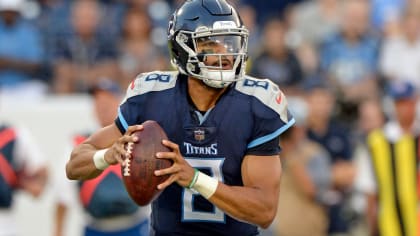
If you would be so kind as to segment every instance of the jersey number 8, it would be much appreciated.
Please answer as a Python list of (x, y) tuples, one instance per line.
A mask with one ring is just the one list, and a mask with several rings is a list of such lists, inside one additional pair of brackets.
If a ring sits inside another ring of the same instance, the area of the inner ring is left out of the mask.
[[(194, 204), (195, 196), (200, 194), (190, 189), (184, 188), (183, 192), (182, 215), (182, 222), (204, 222), (225, 223), (225, 214), (219, 209), (213, 205), (213, 212), (206, 212), (202, 211), (194, 210), (193, 206)], [(211, 176), (223, 182), (222, 169), (222, 165), (225, 158), (204, 158), (206, 159), (198, 158), (192, 158), (190, 157), (186, 159), (191, 166), (198, 169), (206, 169), (210, 170)]]

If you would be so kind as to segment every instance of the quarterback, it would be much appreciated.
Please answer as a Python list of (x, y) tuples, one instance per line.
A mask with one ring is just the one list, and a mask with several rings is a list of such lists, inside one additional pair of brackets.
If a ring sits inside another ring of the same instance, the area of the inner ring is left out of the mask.
[(138, 141), (131, 133), (142, 128), (141, 123), (147, 120), (156, 120), (163, 128), (170, 139), (161, 141), (172, 151), (156, 153), (156, 158), (172, 159), (173, 163), (172, 167), (155, 171), (155, 175), (171, 175), (168, 179), (158, 186), (163, 192), (152, 204), (150, 235), (258, 235), (258, 227), (267, 228), (275, 218), (279, 194), (281, 171), (279, 137), (282, 133), (295, 123), (288, 111), (286, 98), (278, 87), (268, 79), (258, 79), (247, 76), (244, 72), (247, 55), (248, 31), (243, 25), (236, 10), (224, 0), (186, 0), (174, 13), (168, 27), (168, 43), (172, 61), (178, 70), (172, 72), (158, 71), (141, 74), (128, 86), (126, 96), (120, 106), (114, 123), (97, 131), (82, 144), (74, 148), (66, 168), (68, 179), (83, 179), (94, 178), (110, 165), (122, 164), (127, 153), (124, 149), (125, 143)]

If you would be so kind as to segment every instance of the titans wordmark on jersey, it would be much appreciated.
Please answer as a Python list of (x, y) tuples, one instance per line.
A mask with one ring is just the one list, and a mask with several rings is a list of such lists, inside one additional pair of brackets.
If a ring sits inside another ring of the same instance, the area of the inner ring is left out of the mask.
[[(123, 134), (128, 126), (142, 123), (147, 120), (155, 120), (161, 125), (167, 134), (169, 139), (179, 145), (183, 156), (192, 166), (226, 184), (239, 186), (243, 185), (241, 175), (241, 163), (248, 150), (274, 139), (291, 126), (295, 122), (287, 110), (287, 102), (283, 94), (278, 87), (268, 80), (262, 80), (249, 77), (229, 87), (228, 91), (220, 98), (215, 107), (203, 114), (195, 110), (189, 102), (187, 91), (187, 79), (175, 72), (151, 72), (137, 77), (128, 88), (126, 96), (121, 105), (116, 123)], [(152, 229), (156, 235), (224, 235), (258, 235), (257, 227), (231, 218), (197, 193), (173, 183), (152, 204)]]

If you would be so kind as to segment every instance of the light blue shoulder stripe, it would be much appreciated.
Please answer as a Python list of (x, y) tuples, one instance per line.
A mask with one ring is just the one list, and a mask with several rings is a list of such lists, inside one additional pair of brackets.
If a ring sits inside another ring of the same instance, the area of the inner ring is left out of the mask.
[(288, 123), (280, 128), (274, 132), (265, 136), (258, 138), (252, 141), (248, 144), (247, 148), (252, 148), (271, 140), (281, 134), (289, 128), (295, 123), (295, 119), (293, 117)]
[(128, 128), (128, 124), (124, 117), (123, 117), (120, 107), (118, 109), (118, 117), (120, 121), (123, 126), (123, 127), (125, 130), (125, 132)]

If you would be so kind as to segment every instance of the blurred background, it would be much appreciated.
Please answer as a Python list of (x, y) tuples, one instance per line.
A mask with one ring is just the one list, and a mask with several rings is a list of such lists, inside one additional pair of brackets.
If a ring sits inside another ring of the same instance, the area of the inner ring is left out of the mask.
[[(250, 31), (248, 74), (260, 78), (268, 78), (278, 84), (289, 100), (289, 107), (298, 124), (281, 139), (284, 174), (278, 217), (269, 230), (264, 230), (263, 235), (374, 235), (375, 216), (371, 215), (372, 201), (377, 195), (366, 139), (370, 132), (397, 118), (396, 99), (414, 97), (420, 90), (420, 0), (230, 0), (238, 9), (243, 21)], [(54, 178), (60, 178), (64, 171), (62, 163), (69, 157), (65, 154), (73, 135), (97, 126), (89, 89), (105, 78), (125, 89), (138, 73), (156, 70), (172, 70), (167, 49), (166, 30), (170, 15), (181, 1), (170, 0), (0, 0), (0, 119), (8, 124), (25, 126), (32, 134), (47, 160), (51, 178), (43, 195), (37, 200), (19, 191), (13, 207), (22, 236), (37, 235), (53, 235), (55, 192)], [(65, 235), (78, 236), (84, 220), (81, 207), (75, 203), (65, 227)], [(415, 118), (410, 127), (413, 135), (417, 135), (417, 104), (411, 110)], [(398, 112), (408, 114), (410, 108)], [(409, 86), (410, 91), (396, 83)], [(304, 152), (300, 147), (309, 147)]]

